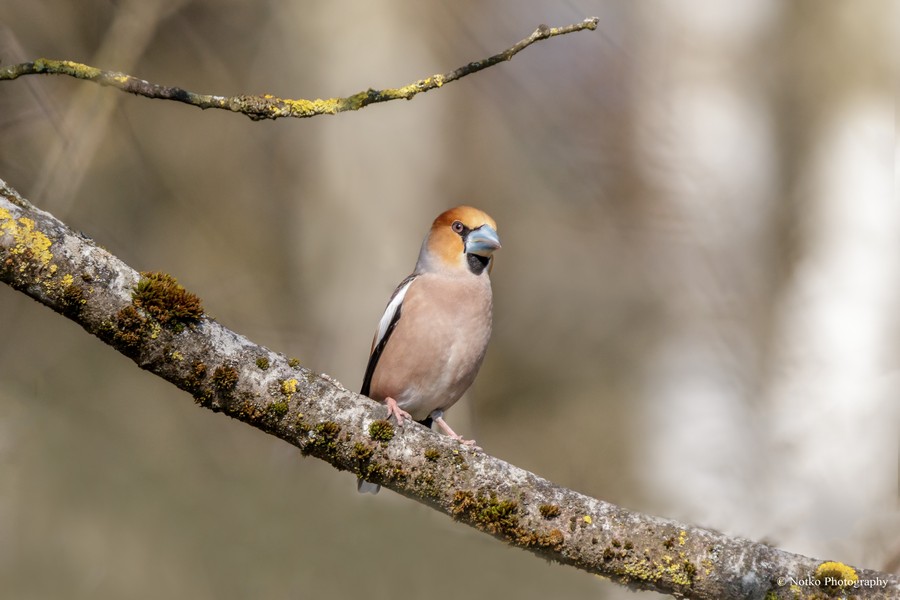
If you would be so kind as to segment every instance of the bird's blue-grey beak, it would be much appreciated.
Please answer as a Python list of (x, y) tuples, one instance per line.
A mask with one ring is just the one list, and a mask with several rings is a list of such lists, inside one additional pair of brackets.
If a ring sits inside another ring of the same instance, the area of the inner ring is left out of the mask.
[(495, 250), (501, 248), (501, 244), (497, 232), (490, 226), (485, 224), (467, 233), (465, 244), (465, 252), (468, 254), (474, 254), (486, 257), (490, 257)]

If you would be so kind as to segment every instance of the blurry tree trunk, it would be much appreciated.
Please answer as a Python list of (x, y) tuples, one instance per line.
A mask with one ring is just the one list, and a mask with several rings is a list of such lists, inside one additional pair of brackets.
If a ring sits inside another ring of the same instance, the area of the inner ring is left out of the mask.
[[(772, 185), (778, 170), (772, 99), (767, 94), (768, 65), (777, 60), (765, 40), (772, 37), (777, 7), (770, 2), (720, 3), (708, 10), (685, 10), (683, 5), (669, 2), (664, 16), (647, 11), (640, 14), (643, 37), (653, 41), (638, 53), (634, 134), (638, 167), (649, 197), (642, 226), (653, 233), (649, 241), (655, 293), (665, 318), (654, 352), (646, 352), (645, 405), (640, 408), (647, 421), (648, 439), (644, 486), (648, 498), (677, 498), (684, 517), (711, 523), (730, 523), (741, 532), (753, 532), (754, 499), (746, 494), (765, 466), (749, 448), (759, 448), (758, 430), (752, 426), (759, 389), (764, 376), (763, 349), (769, 332), (777, 270), (759, 268), (779, 259), (771, 250), (779, 214)], [(739, 516), (733, 513), (734, 506), (743, 506)]]
[[(825, 552), (836, 539), (857, 539), (851, 551), (863, 553), (873, 539), (882, 545), (875, 556), (892, 548), (883, 518), (896, 508), (896, 462), (900, 424), (900, 382), (889, 374), (898, 344), (886, 331), (896, 331), (900, 264), (900, 211), (892, 162), (896, 143), (890, 136), (895, 107), (886, 101), (897, 80), (889, 31), (873, 27), (886, 5), (801, 2), (788, 3), (724, 3), (709, 11), (671, 10), (664, 16), (648, 13), (643, 26), (652, 30), (634, 71), (654, 84), (637, 94), (636, 129), (644, 177), (657, 199), (657, 212), (648, 214), (646, 226), (656, 229), (659, 298), (665, 299), (669, 327), (648, 367), (645, 413), (653, 432), (648, 448), (655, 469), (645, 471), (649, 497), (676, 498), (685, 518), (725, 524), (809, 552)], [(747, 496), (748, 485), (761, 493)]]
[(896, 151), (895, 106), (888, 100), (897, 81), (896, 45), (873, 24), (884, 18), (884, 3), (855, 4), (800, 2), (786, 5), (782, 27), (780, 76), (796, 84), (778, 87), (792, 92), (778, 99), (778, 120), (785, 137), (781, 197), (787, 208), (783, 212), (781, 254), (790, 257), (777, 298), (769, 367), (760, 405), (766, 433), (763, 475), (765, 503), (760, 507), (759, 520), (777, 542), (814, 551), (838, 539), (857, 540), (847, 551), (878, 554), (894, 549), (896, 540), (884, 528), (884, 516), (896, 509), (898, 491), (896, 458), (900, 447), (900, 384), (890, 359), (897, 354), (898, 321), (900, 270), (900, 210), (895, 169)]

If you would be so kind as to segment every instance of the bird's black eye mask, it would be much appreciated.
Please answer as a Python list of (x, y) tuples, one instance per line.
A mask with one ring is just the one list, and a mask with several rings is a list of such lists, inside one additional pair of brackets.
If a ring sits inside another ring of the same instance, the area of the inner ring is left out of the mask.
[[(488, 266), (491, 258), (475, 254), (467, 253), (466, 255), (468, 267), (473, 274), (480, 275)], [(461, 237), (463, 244), (463, 248), (465, 249), (467, 238), (472, 229), (468, 227), (459, 221), (454, 221), (450, 228)]]

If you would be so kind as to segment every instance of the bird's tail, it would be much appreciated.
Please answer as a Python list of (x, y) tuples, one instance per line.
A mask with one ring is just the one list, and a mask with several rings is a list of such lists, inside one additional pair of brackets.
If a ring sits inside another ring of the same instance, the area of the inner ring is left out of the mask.
[(359, 493), (366, 493), (377, 494), (381, 487), (380, 485), (368, 482), (360, 478), (357, 482), (357, 489)]

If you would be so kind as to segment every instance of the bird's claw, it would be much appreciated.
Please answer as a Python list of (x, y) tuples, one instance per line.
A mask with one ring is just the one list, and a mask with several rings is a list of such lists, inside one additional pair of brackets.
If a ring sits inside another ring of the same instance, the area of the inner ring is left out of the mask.
[(480, 451), (483, 450), (481, 447), (476, 444), (475, 440), (469, 440), (465, 439), (461, 436), (451, 436), (462, 445), (472, 448), (474, 450)]
[(385, 400), (388, 410), (387, 420), (394, 416), (397, 422), (398, 427), (403, 427), (404, 420), (407, 419), (412, 420), (412, 416), (408, 412), (401, 409), (393, 398), (388, 397)]
[(461, 444), (470, 447), (475, 450), (482, 450), (482, 448), (476, 444), (474, 440), (467, 440), (453, 430), (446, 422), (443, 418), (443, 411), (432, 411), (431, 417), (438, 426), (445, 432), (447, 436), (457, 441)]

